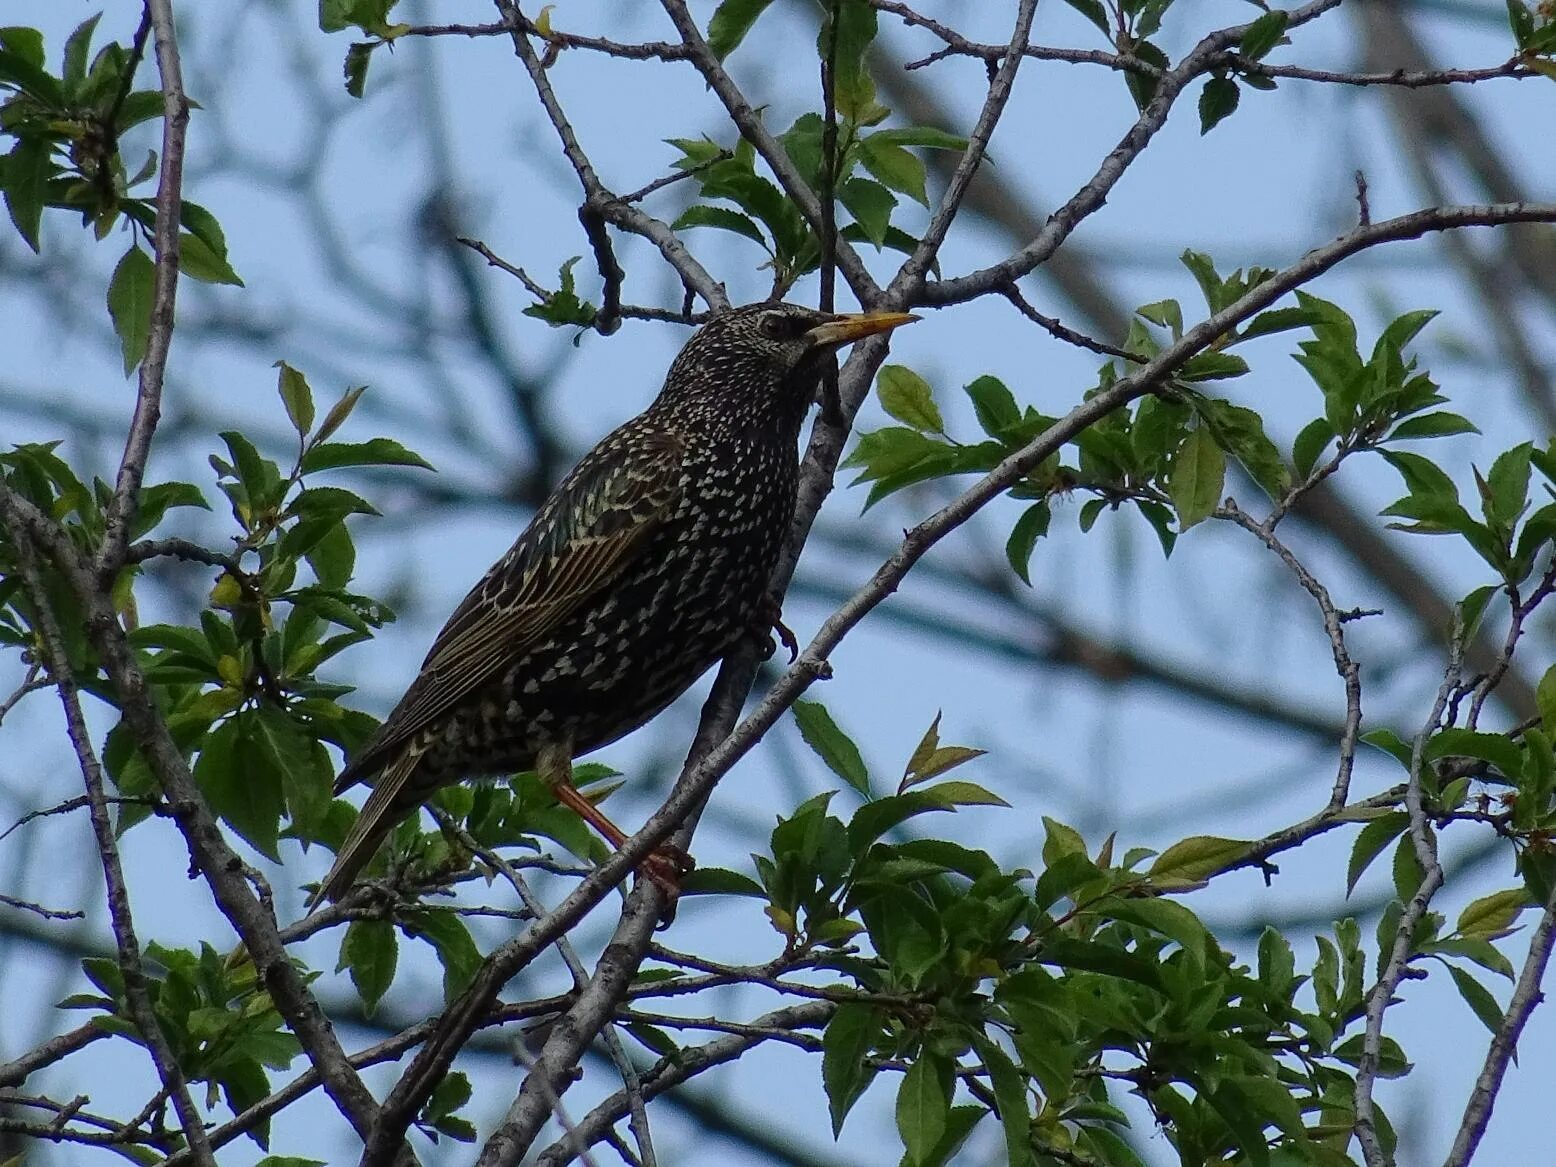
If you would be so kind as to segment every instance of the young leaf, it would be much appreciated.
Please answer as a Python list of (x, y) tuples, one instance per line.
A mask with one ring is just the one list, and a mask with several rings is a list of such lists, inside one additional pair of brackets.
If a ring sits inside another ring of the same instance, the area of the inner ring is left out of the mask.
[(686, 209), (671, 225), (676, 230), (699, 226), (711, 227), (732, 232), (749, 239), (768, 250), (766, 238), (758, 225), (748, 217), (730, 209), (702, 204), (695, 204)]
[(867, 769), (856, 745), (836, 724), (824, 706), (818, 702), (800, 700), (794, 703), (793, 713), (803, 739), (829, 768), (860, 794), (869, 797), (869, 778)]
[(300, 437), (305, 437), (312, 426), (315, 412), (311, 388), (303, 374), (284, 361), (277, 361), (275, 367), (279, 369), (278, 382), (278, 391), (290, 420)]
[(710, 19), (707, 39), (709, 47), (718, 59), (723, 60), (740, 44), (756, 21), (773, 0), (723, 0)]
[(1182, 529), (1187, 530), (1205, 519), (1213, 512), (1220, 501), (1225, 472), (1225, 457), (1209, 428), (1203, 425), (1188, 434), (1173, 460), (1168, 476), (1168, 489)]
[(902, 146), (878, 134), (864, 138), (859, 145), (859, 158), (866, 170), (874, 177), (890, 189), (906, 195), (924, 206), (928, 206), (925, 166), (920, 159)]
[(397, 441), (387, 438), (376, 438), (360, 443), (315, 443), (302, 458), (302, 471), (307, 473), (352, 466), (412, 466), (433, 470), (429, 462)]
[(885, 365), (877, 375), (877, 393), (882, 406), (890, 416), (918, 430), (936, 434), (944, 434), (944, 420), (934, 400), (931, 387), (921, 376), (904, 365)]
[(1154, 885), (1165, 887), (1191, 886), (1202, 882), (1246, 854), (1250, 845), (1248, 841), (1210, 836), (1194, 836), (1175, 843), (1155, 859), (1148, 873)]

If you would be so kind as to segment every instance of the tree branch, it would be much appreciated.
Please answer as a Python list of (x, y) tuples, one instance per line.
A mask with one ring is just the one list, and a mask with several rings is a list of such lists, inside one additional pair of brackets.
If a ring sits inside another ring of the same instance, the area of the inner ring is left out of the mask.
[(139, 493), (160, 413), (167, 359), (172, 339), (178, 272), (182, 177), (189, 104), (184, 90), (171, 0), (144, 0), (151, 24), (163, 95), (163, 133), (153, 238), (155, 256), (150, 328), (140, 370), (138, 395), (116, 478), (113, 496), (106, 510), (104, 536), (95, 567), (99, 578), (110, 582), (122, 565), (129, 532), (138, 508)]

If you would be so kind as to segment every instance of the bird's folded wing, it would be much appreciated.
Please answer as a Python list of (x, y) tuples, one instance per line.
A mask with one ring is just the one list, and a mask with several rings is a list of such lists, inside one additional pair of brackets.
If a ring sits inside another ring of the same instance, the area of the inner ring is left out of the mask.
[(440, 719), (551, 632), (590, 597), (611, 587), (679, 501), (683, 445), (672, 433), (639, 433), (630, 445), (604, 442), (580, 463), (539, 511), (528, 529), (455, 610), (433, 644), (419, 675), (369, 747), (341, 775), (336, 790), (343, 789), (383, 764), (397, 748)]

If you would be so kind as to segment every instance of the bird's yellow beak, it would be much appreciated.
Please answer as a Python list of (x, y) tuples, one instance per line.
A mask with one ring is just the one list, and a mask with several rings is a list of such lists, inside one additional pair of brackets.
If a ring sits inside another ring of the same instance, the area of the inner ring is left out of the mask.
[(814, 347), (837, 347), (874, 334), (886, 332), (919, 319), (914, 314), (895, 312), (878, 312), (838, 316), (808, 331), (806, 335)]

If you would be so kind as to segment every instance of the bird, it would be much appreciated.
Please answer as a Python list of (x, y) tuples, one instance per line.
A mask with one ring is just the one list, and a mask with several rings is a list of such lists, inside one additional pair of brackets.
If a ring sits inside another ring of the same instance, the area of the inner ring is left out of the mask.
[[(627, 836), (572, 785), (572, 761), (642, 726), (684, 692), (743, 637), (781, 631), (792, 646), (769, 583), (794, 514), (799, 470), (798, 435), (832, 355), (843, 346), (918, 319), (904, 312), (830, 313), (778, 300), (729, 309), (713, 316), (686, 341), (649, 408), (602, 438), (559, 483), (515, 542), (456, 607), (431, 646), (418, 674), (377, 732), (339, 773), (335, 794), (367, 781), (373, 787), (307, 908), (342, 898), (392, 829), (448, 784), (534, 769), (556, 796), (618, 849)], [(690, 860), (663, 846), (639, 870), (671, 892)]]

